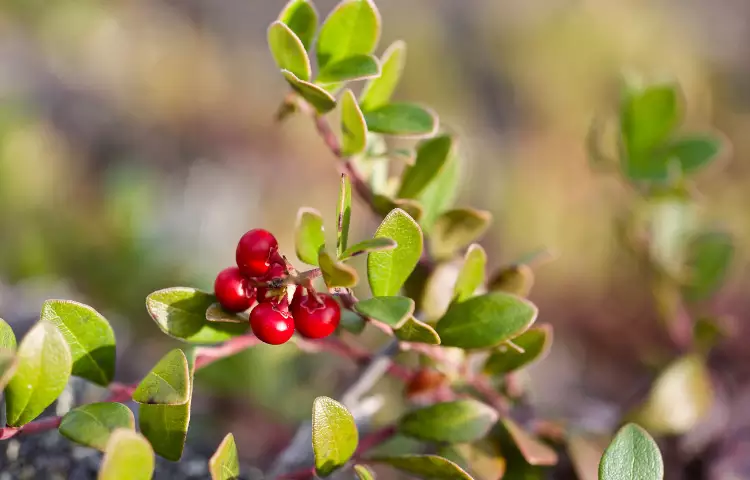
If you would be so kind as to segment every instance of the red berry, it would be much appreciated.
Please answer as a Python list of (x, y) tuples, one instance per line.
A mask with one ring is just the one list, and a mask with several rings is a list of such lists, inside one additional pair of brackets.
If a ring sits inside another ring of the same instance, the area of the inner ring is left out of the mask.
[(275, 345), (279, 345), (288, 341), (293, 335), (295, 328), (292, 316), (287, 312), (281, 310), (271, 303), (259, 303), (251, 312), (249, 317), (251, 329), (258, 339), (268, 344)]
[(237, 267), (228, 267), (220, 272), (216, 278), (214, 286), (214, 291), (217, 298), (222, 307), (227, 311), (236, 312), (244, 311), (249, 308), (253, 300), (254, 291), (249, 286), (246, 279)]
[(277, 256), (278, 248), (278, 243), (274, 236), (266, 230), (262, 229), (253, 229), (244, 234), (239, 241), (236, 252), (236, 261), (239, 268), (244, 275), (252, 277), (260, 277), (265, 275), (269, 270), (272, 260)]
[(322, 294), (318, 294), (318, 300), (312, 295), (303, 296), (301, 293), (301, 287), (298, 287), (291, 304), (291, 311), (294, 318), (297, 331), (306, 338), (317, 339), (326, 337), (332, 334), (336, 329), (340, 322), (340, 309), (339, 305), (330, 295)]

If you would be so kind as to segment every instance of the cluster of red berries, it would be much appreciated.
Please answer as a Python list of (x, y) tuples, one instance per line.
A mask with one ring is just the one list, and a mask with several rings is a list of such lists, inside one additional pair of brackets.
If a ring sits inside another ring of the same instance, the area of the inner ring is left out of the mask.
[[(270, 232), (262, 229), (253, 229), (244, 234), (239, 241), (236, 252), (237, 267), (229, 267), (221, 271), (216, 278), (214, 286), (215, 295), (223, 308), (231, 312), (243, 312), (255, 305), (249, 316), (250, 326), (257, 338), (266, 343), (276, 345), (283, 344), (291, 338), (295, 330), (304, 337), (316, 339), (327, 337), (335, 331), (340, 321), (340, 306), (330, 295), (322, 294), (297, 286), (291, 304), (288, 303), (287, 288), (281, 281), (288, 273), (285, 259), (278, 253), (278, 242)], [(273, 289), (273, 281), (279, 281), (280, 287)]]

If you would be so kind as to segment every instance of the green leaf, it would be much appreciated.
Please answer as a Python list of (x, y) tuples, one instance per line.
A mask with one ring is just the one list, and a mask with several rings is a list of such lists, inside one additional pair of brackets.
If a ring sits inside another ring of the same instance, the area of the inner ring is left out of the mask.
[(336, 106), (336, 99), (328, 92), (324, 89), (314, 84), (299, 78), (290, 71), (286, 70), (282, 70), (282, 74), (293, 90), (311, 105), (318, 113), (323, 114), (333, 110)]
[[(377, 59), (371, 55), (354, 55), (330, 64), (325, 67), (319, 74), (316, 80), (318, 84), (327, 86), (344, 82), (360, 80), (376, 77), (380, 75), (380, 65)], [(352, 93), (352, 99), (355, 105), (357, 105), (356, 98)]]
[(12, 329), (8, 323), (1, 318), (0, 319), (0, 348), (4, 348), (10, 350), (15, 350), (17, 346), (15, 335)]
[(439, 456), (433, 455), (412, 455), (386, 456), (379, 456), (368, 459), (368, 461), (387, 464), (407, 473), (421, 478), (427, 480), (473, 480), (471, 476), (457, 465), (449, 460)]
[(379, 77), (372, 79), (365, 85), (360, 96), (360, 105), (363, 111), (372, 111), (389, 103), (390, 99), (398, 84), (402, 74), (406, 59), (406, 44), (399, 40), (390, 45), (381, 57), (381, 74)]
[(154, 292), (147, 297), (146, 304), (149, 313), (163, 332), (173, 337), (195, 344), (210, 344), (219, 343), (247, 332), (249, 327), (247, 322), (239, 324), (210, 322), (206, 319), (206, 311), (216, 300), (215, 296), (193, 288), (183, 287), (173, 287)]
[(518, 264), (508, 266), (500, 270), (493, 276), (488, 285), (489, 291), (500, 291), (510, 293), (522, 297), (527, 297), (534, 283), (534, 274), (532, 269), (528, 265), (522, 264)]
[(342, 173), (341, 178), (337, 208), (337, 254), (340, 258), (342, 253), (347, 250), (349, 229), (350, 228), (352, 195), (350, 178), (346, 173)]
[(661, 454), (657, 445), (647, 432), (637, 425), (633, 424), (628, 424), (621, 428), (611, 443), (606, 449), (599, 465), (599, 480), (662, 480), (664, 476), (664, 468)]
[(439, 125), (438, 117), (434, 112), (422, 106), (409, 103), (391, 103), (363, 113), (369, 131), (379, 133), (398, 136), (415, 137), (428, 137), (433, 135), (437, 132)]
[(531, 328), (517, 337), (513, 339), (513, 343), (522, 349), (523, 353), (506, 345), (502, 345), (487, 358), (484, 367), (484, 371), (491, 375), (503, 375), (527, 366), (542, 359), (547, 355), (552, 344), (553, 334), (553, 330), (551, 325), (546, 324), (540, 326)]
[(395, 296), (385, 296), (383, 297), (375, 297), (356, 303), (354, 307), (356, 311), (363, 315), (385, 323), (394, 328), (400, 328), (414, 312), (415, 304), (413, 300), (407, 297)]
[(98, 480), (151, 480), (155, 465), (154, 453), (148, 441), (141, 435), (129, 429), (119, 429), (112, 433), (106, 446), (105, 453), (98, 476)]
[(133, 400), (139, 403), (173, 405), (182, 405), (188, 401), (190, 392), (189, 369), (187, 358), (182, 350), (174, 349), (165, 355), (139, 384), (133, 394)]
[(506, 471), (506, 460), (500, 447), (494, 439), (488, 438), (481, 441), (470, 444), (458, 444), (444, 445), (437, 450), (437, 454), (454, 462), (469, 473), (474, 478), (478, 480), (496, 480), (502, 478)]
[(114, 431), (121, 428), (135, 431), (135, 421), (132, 411), (126, 406), (120, 403), (112, 402), (100, 402), (80, 406), (71, 410), (62, 418), (59, 428), (59, 432), (68, 439), (79, 444), (104, 451), (111, 435)]
[(341, 313), (340, 328), (345, 330), (356, 335), (360, 334), (364, 329), (366, 325), (365, 321), (360, 315), (349, 310), (342, 310)]
[(452, 137), (448, 135), (441, 135), (421, 142), (417, 149), (415, 163), (404, 170), (400, 187), (396, 197), (400, 198), (408, 198), (415, 199), (435, 178), (439, 174), (445, 163), (450, 156), (453, 143)]
[(330, 398), (322, 396), (316, 398), (313, 405), (312, 420), (312, 441), (315, 458), (315, 464), (316, 472), (321, 476), (326, 476), (347, 463), (354, 453), (358, 443), (358, 433), (354, 418), (344, 406)]
[(530, 465), (537, 466), (551, 466), (557, 464), (558, 460), (558, 456), (554, 449), (532, 436), (507, 417), (500, 422), (506, 431), (523, 457)]
[(115, 369), (115, 339), (113, 330), (106, 319), (91, 307), (77, 302), (62, 300), (48, 300), (42, 306), (41, 319), (54, 324), (62, 333), (69, 345), (73, 361), (72, 374), (84, 378), (102, 386), (106, 386), (113, 380)]
[(735, 250), (733, 238), (727, 233), (719, 231), (702, 232), (692, 238), (688, 245), (686, 255), (687, 281), (683, 288), (684, 296), (690, 301), (700, 301), (708, 298), (720, 288), (726, 278)]
[(342, 252), (339, 259), (343, 261), (363, 254), (378, 251), (384, 251), (391, 250), (397, 247), (397, 243), (389, 238), (381, 237), (366, 240), (359, 242), (351, 247)]
[(376, 6), (372, 0), (344, 0), (331, 12), (322, 25), (317, 42), (316, 49), (318, 65), (321, 70), (325, 69), (327, 65), (352, 56), (362, 54), (371, 54), (377, 45), (380, 34), (380, 16)]
[(318, 19), (318, 14), (313, 4), (307, 0), (290, 0), (280, 14), (279, 20), (288, 26), (300, 40), (306, 50), (309, 50), (316, 32)]
[(216, 451), (209, 460), (209, 468), (212, 480), (235, 480), (239, 478), (240, 472), (238, 454), (234, 438), (232, 433), (228, 433), (222, 441)]
[(460, 208), (446, 211), (436, 219), (430, 239), (430, 251), (435, 257), (443, 259), (451, 257), (459, 250), (479, 238), (488, 228), (492, 218), (490, 212), (468, 208)]
[(441, 341), (440, 337), (435, 330), (429, 325), (416, 319), (412, 316), (409, 316), (404, 323), (394, 330), (395, 337), (404, 342), (421, 343), (432, 345), (439, 345)]
[(680, 170), (684, 174), (689, 174), (694, 173), (718, 158), (724, 149), (724, 145), (720, 137), (707, 134), (697, 134), (673, 140), (657, 151), (652, 161), (655, 163), (663, 165), (663, 178), (667, 178), (673, 163), (676, 162)]
[(7, 424), (13, 427), (25, 425), (41, 414), (63, 391), (71, 374), (72, 360), (70, 349), (64, 337), (54, 325), (45, 321), (39, 321), (25, 336), (18, 347), (16, 371), (5, 389)]
[(376, 194), (373, 198), (373, 203), (377, 212), (384, 216), (396, 208), (402, 209), (416, 221), (419, 222), (422, 216), (423, 209), (419, 201), (411, 199), (392, 199), (384, 195)]
[(663, 370), (653, 385), (648, 399), (635, 413), (634, 419), (654, 433), (658, 433), (679, 435), (690, 431), (703, 419), (708, 415), (714, 400), (714, 391), (709, 372), (702, 357), (697, 354), (690, 354), (676, 360)]
[(457, 148), (454, 147), (451, 154), (446, 161), (441, 170), (426, 187), (419, 196), (419, 200), (423, 208), (423, 213), (420, 223), (425, 232), (430, 233), (438, 216), (453, 205), (458, 195), (460, 180), (461, 164), (461, 160), (457, 152)]
[(421, 229), (415, 220), (404, 211), (400, 209), (394, 209), (386, 216), (374, 235), (375, 238), (390, 238), (397, 242), (397, 247), (392, 250), (368, 253), (367, 270), (369, 283), (374, 296), (391, 296), (396, 295), (416, 266), (422, 254), (423, 242)]
[(357, 104), (355, 96), (351, 90), (347, 89), (344, 93), (341, 102), (341, 119), (342, 141), (342, 155), (347, 156), (358, 154), (365, 150), (366, 144), (367, 130), (364, 117)]
[(375, 480), (375, 476), (366, 466), (362, 465), (354, 465), (353, 469), (356, 476), (358, 480)]
[(526, 300), (509, 294), (498, 292), (494, 292), (470, 298), (462, 303), (452, 303), (448, 310), (438, 322), (436, 328), (444, 346), (472, 349), (490, 348), (518, 336), (529, 328), (535, 320), (538, 312), (536, 306)]
[(325, 244), (325, 236), (322, 216), (317, 210), (310, 208), (300, 208), (298, 212), (295, 233), (295, 250), (298, 258), (302, 261), (308, 264), (318, 266), (318, 254), (320, 250)]
[(328, 253), (322, 249), (319, 253), (318, 261), (325, 283), (329, 288), (338, 287), (352, 288), (358, 283), (359, 277), (355, 269), (335, 259)]
[(17, 359), (14, 351), (6, 348), (0, 347), (0, 394), (15, 373), (17, 366)]
[(310, 80), (311, 72), (310, 62), (302, 42), (291, 29), (287, 25), (280, 21), (275, 21), (270, 26), (268, 30), (268, 43), (272, 54), (277, 65), (281, 70), (285, 70), (291, 72), (299, 79), (305, 81)]
[(473, 295), (482, 284), (484, 280), (487, 257), (483, 248), (477, 244), (473, 244), (469, 246), (463, 264), (454, 287), (454, 297), (456, 302), (461, 302), (473, 296)]
[(228, 323), (247, 323), (248, 319), (236, 313), (225, 311), (218, 302), (210, 305), (206, 311), (206, 318), (209, 322)]
[(704, 317), (700, 317), (695, 320), (693, 327), (693, 335), (696, 351), (706, 355), (710, 352), (710, 350), (727, 337), (729, 332), (723, 326), (720, 318)]
[(698, 219), (697, 205), (680, 192), (669, 192), (646, 198), (642, 207), (636, 210), (637, 221), (642, 221), (644, 225), (638, 225), (639, 231), (633, 234), (648, 239), (648, 252), (654, 264), (673, 277), (680, 277), (683, 273), (687, 247), (687, 240), (695, 230)]
[(399, 430), (401, 434), (426, 441), (453, 443), (465, 443), (472, 442), (484, 437), (498, 420), (498, 414), (495, 409), (474, 399), (468, 399), (449, 402), (439, 403), (412, 411), (403, 416), (399, 423)]

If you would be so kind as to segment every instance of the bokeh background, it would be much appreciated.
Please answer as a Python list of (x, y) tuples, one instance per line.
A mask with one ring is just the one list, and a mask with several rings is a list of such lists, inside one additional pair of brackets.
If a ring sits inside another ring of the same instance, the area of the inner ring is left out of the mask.
[[(294, 218), (300, 205), (318, 208), (333, 225), (338, 178), (335, 162), (303, 115), (277, 125), (273, 117), (287, 89), (266, 47), (266, 28), (286, 3), (280, 0), (3, 0), (0, 7), (0, 314), (21, 334), (36, 320), (44, 298), (70, 298), (90, 304), (110, 318), (118, 337), (118, 380), (136, 381), (174, 342), (161, 333), (143, 308), (147, 293), (178, 284), (210, 289), (215, 273), (232, 263), (237, 238), (248, 229), (261, 226), (275, 232), (284, 251), (292, 254)], [(394, 40), (404, 39), (409, 48), (406, 70), (396, 97), (433, 106), (446, 127), (459, 133), (465, 157), (460, 204), (491, 210), (495, 221), (482, 243), (495, 267), (544, 246), (555, 252), (555, 260), (539, 268), (531, 297), (541, 308), (540, 320), (556, 327), (551, 357), (532, 368), (527, 378), (536, 408), (545, 415), (605, 431), (615, 426), (624, 405), (652, 379), (654, 359), (670, 357), (669, 343), (639, 268), (617, 238), (616, 218), (631, 200), (617, 178), (592, 173), (583, 142), (592, 116), (612, 106), (622, 72), (637, 72), (652, 78), (677, 77), (686, 93), (688, 126), (719, 128), (734, 144), (730, 160), (698, 176), (708, 222), (726, 227), (737, 237), (737, 257), (728, 283), (711, 308), (735, 321), (715, 360), (735, 387), (722, 404), (725, 417), (743, 393), (748, 367), (746, 246), (750, 240), (750, 173), (744, 161), (750, 146), (750, 3), (743, 0), (409, 0), (376, 0), (385, 22), (380, 51)], [(327, 353), (304, 357), (292, 347), (258, 347), (199, 372), (189, 445), (209, 454), (228, 429), (234, 432), (244, 463), (262, 468), (283, 447), (317, 395), (335, 395), (355, 371)], [(364, 237), (378, 224), (361, 204), (355, 204), (354, 235)], [(336, 2), (317, 0), (318, 10), (326, 14)], [(383, 338), (365, 335), (361, 342), (376, 346)], [(386, 381), (378, 389), (398, 391), (399, 383)]]

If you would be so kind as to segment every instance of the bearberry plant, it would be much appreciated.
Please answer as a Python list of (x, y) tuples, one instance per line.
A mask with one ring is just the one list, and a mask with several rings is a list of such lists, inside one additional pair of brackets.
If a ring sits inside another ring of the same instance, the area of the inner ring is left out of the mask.
[[(262, 342), (273, 345), (294, 342), (303, 352), (329, 350), (358, 365), (358, 375), (336, 400), (320, 396), (313, 403), (311, 421), (301, 426), (289, 445), (271, 463), (267, 478), (308, 479), (343, 471), (365, 480), (373, 478), (372, 465), (384, 465), (415, 477), (453, 479), (544, 478), (568, 455), (582, 478), (621, 479), (660, 480), (665, 472), (657, 445), (643, 427), (624, 424), (600, 458), (585, 463), (570, 442), (573, 430), (533, 413), (517, 374), (549, 352), (553, 327), (536, 323), (538, 310), (528, 299), (534, 267), (544, 255), (537, 252), (493, 272), (486, 272), (487, 254), (477, 242), (492, 220), (489, 212), (455, 204), (462, 165), (458, 142), (429, 107), (391, 100), (406, 62), (406, 44), (395, 40), (377, 57), (381, 18), (372, 0), (344, 0), (320, 23), (312, 2), (291, 0), (268, 30), (269, 49), (290, 91), (278, 111), (279, 121), (298, 113), (309, 117), (332, 156), (331, 170), (341, 170), (334, 245), (327, 245), (322, 214), (312, 208), (301, 208), (297, 218), (294, 264), (270, 231), (253, 227), (238, 240), (234, 264), (217, 273), (212, 293), (188, 287), (168, 287), (147, 296), (146, 310), (164, 333), (186, 344), (167, 353), (136, 385), (115, 382), (115, 337), (106, 319), (91, 307), (70, 301), (50, 300), (43, 305), (40, 320), (18, 344), (8, 325), (0, 320), (0, 387), (4, 390), (7, 424), (0, 432), (3, 439), (57, 428), (69, 440), (104, 452), (99, 479), (149, 479), (154, 471), (154, 454), (175, 462), (181, 458), (189, 423), (195, 370)], [(719, 285), (733, 248), (726, 234), (683, 225), (690, 199), (686, 178), (718, 153), (718, 142), (713, 135), (674, 136), (679, 117), (676, 86), (626, 87), (616, 123), (620, 170), (647, 206), (633, 235), (654, 266), (652, 279), (667, 299), (665, 321), (682, 356), (668, 368), (703, 372), (701, 335), (715, 326), (691, 303), (707, 298)], [(385, 374), (403, 381), (406, 412), (392, 424), (373, 425), (373, 414), (383, 403), (364, 397)], [(61, 417), (40, 415), (60, 395), (72, 374), (108, 389), (100, 402), (78, 406)], [(637, 418), (656, 433), (676, 433), (690, 427), (682, 414), (676, 423), (659, 393)], [(229, 432), (208, 465), (213, 479), (240, 478), (237, 446)], [(354, 211), (381, 222), (367, 239), (350, 239), (349, 228)], [(358, 346), (357, 335), (374, 328), (388, 337), (374, 354)], [(350, 261), (366, 256), (365, 282)], [(416, 440), (408, 446), (387, 448), (396, 436)], [(591, 137), (592, 154), (602, 159), (597, 131)], [(364, 81), (358, 95), (351, 89)], [(448, 282), (444, 272), (456, 272)]]

